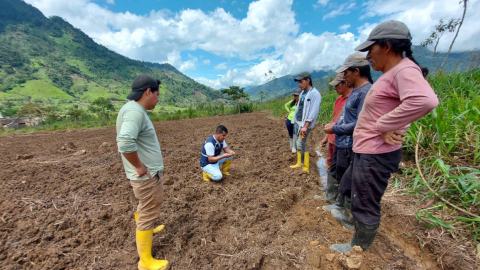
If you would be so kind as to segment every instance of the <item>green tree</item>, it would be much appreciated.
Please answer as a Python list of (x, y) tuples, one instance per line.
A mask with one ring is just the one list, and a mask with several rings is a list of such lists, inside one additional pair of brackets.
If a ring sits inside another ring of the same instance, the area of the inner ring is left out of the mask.
[(259, 94), (261, 101), (262, 104), (263, 102), (264, 97), (265, 99), (265, 92), (264, 91), (260, 91)]
[(89, 111), (90, 110), (94, 112), (99, 112), (103, 114), (108, 113), (106, 112), (111, 111), (114, 109), (114, 105), (112, 104), (111, 100), (103, 97), (98, 97), (100, 98), (95, 99), (89, 107)]
[(73, 119), (77, 121), (86, 116), (86, 112), (82, 109), (72, 108), (67, 112), (67, 115), (71, 117)]
[(238, 86), (230, 86), (230, 88), (221, 90), (221, 93), (227, 94), (231, 99), (232, 101), (236, 101), (239, 111), (240, 114), (241, 112), (241, 102), (245, 100), (249, 100), (249, 95), (246, 93), (244, 93), (244, 88), (242, 88)]

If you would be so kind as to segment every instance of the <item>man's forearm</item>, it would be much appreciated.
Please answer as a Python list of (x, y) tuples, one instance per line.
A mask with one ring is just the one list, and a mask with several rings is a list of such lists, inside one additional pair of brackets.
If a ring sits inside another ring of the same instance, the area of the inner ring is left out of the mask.
[(128, 161), (136, 168), (138, 168), (142, 166), (142, 162), (140, 160), (138, 156), (137, 151), (129, 153), (122, 153), (122, 154), (125, 158)]

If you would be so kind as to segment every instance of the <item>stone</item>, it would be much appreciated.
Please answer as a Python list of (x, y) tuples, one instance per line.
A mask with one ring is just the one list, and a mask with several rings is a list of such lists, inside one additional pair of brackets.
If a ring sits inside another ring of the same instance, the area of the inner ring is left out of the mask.
[(326, 260), (330, 262), (333, 262), (335, 258), (335, 254), (327, 254), (326, 256)]
[(109, 144), (107, 142), (103, 142), (100, 147), (101, 148), (109, 147)]
[(86, 154), (86, 150), (84, 149), (79, 151), (78, 151), (73, 154), (75, 156), (81, 155), (85, 155)]
[(319, 241), (311, 241), (310, 244), (311, 247), (314, 247), (319, 245)]
[(16, 158), (16, 160), (24, 160), (31, 159), (35, 156), (31, 155), (17, 155)]
[(362, 248), (358, 246), (354, 246), (350, 251), (343, 255), (343, 254), (338, 257), (341, 265), (345, 268), (350, 270), (359, 269), (360, 269), (362, 265), (364, 260), (364, 256), (362, 255), (363, 251), (363, 249)]

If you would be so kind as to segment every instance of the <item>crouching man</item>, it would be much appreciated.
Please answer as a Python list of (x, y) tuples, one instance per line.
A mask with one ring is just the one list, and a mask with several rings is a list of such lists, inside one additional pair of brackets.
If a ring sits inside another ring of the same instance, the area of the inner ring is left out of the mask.
[[(214, 134), (205, 141), (202, 148), (201, 153), (200, 165), (203, 171), (203, 179), (206, 181), (215, 180), (213, 181), (218, 181), (222, 179), (224, 175), (229, 176), (228, 169), (231, 164), (235, 152), (229, 149), (225, 141), (228, 131), (226, 127), (222, 125), (219, 125), (216, 130), (216, 133)], [(221, 153), (223, 149), (225, 153)]]

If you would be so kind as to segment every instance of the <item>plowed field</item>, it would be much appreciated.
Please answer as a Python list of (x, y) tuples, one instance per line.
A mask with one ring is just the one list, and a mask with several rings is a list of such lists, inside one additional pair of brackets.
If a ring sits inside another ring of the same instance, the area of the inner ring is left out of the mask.
[[(288, 149), (288, 136), (282, 119), (272, 119), (267, 112), (200, 119), (154, 123), (162, 150), (165, 168), (165, 196), (160, 223), (167, 227), (154, 236), (153, 253), (156, 258), (169, 260), (173, 269), (343, 269), (341, 255), (329, 249), (330, 244), (348, 242), (354, 233), (344, 230), (329, 213), (320, 209), (326, 202), (312, 197), (323, 193), (317, 189), (322, 182), (316, 162), (319, 158), (315, 150), (322, 136), (317, 128), (308, 144), (311, 160), (310, 174), (301, 174), (302, 170), (289, 168), (297, 159)], [(135, 269), (138, 258), (136, 251), (134, 212), (136, 201), (124, 171), (115, 141), (115, 127), (5, 135), (0, 138), (0, 269)], [(378, 236), (370, 251), (359, 254), (364, 257), (361, 269), (441, 269), (435, 247), (421, 244), (418, 240), (425, 236), (425, 230), (415, 219), (413, 209), (415, 202), (408, 197), (398, 195), (389, 188), (383, 202), (383, 217)], [(230, 129), (226, 141), (236, 154), (230, 169), (230, 176), (219, 183), (203, 182), (199, 165), (201, 146), (220, 123)], [(461, 257), (452, 256), (449, 260), (443, 259), (443, 269), (465, 269)], [(318, 241), (318, 246), (312, 246), (311, 241)]]

